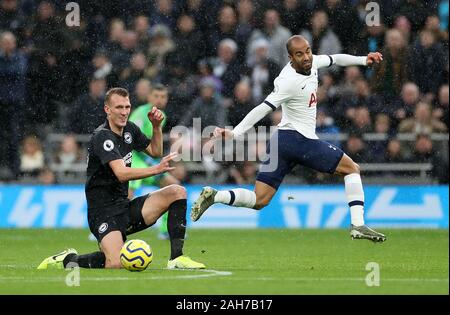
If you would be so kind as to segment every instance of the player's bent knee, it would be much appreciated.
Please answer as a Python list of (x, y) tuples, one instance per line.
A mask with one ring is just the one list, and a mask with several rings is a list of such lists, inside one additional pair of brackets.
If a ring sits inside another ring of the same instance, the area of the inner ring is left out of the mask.
[(173, 195), (176, 200), (182, 199), (186, 199), (187, 198), (187, 194), (186, 189), (182, 186), (174, 184), (169, 186), (171, 187), (171, 194), (173, 194)]

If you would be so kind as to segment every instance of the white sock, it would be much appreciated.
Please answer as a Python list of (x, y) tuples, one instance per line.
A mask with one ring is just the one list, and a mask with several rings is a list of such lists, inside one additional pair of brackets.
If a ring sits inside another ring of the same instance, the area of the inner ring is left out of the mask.
[(218, 191), (214, 199), (214, 203), (221, 203), (238, 207), (242, 207), (253, 208), (256, 202), (256, 196), (255, 192), (247, 189), (238, 188), (227, 191)]
[(349, 205), (350, 209), (351, 217), (351, 224), (358, 226), (364, 225), (364, 193), (361, 179), (360, 174), (356, 173), (348, 175), (344, 177), (345, 185), (345, 191)]

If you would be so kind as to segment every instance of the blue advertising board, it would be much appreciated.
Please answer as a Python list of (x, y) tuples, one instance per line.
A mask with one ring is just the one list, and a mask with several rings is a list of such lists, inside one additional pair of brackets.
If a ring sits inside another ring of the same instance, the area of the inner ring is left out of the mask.
[[(350, 213), (348, 208), (343, 186), (296, 186), (282, 185), (268, 207), (259, 211), (245, 208), (237, 208), (217, 204), (211, 207), (198, 222), (193, 223), (188, 219), (189, 228), (347, 228), (350, 223)], [(83, 186), (16, 186), (2, 185), (0, 189), (0, 228), (29, 227), (37, 228), (48, 227), (74, 228), (87, 227), (86, 210), (86, 203)], [(448, 228), (449, 214), (449, 193), (448, 186), (365, 186), (365, 222), (373, 227), (426, 228)], [(188, 210), (199, 194), (202, 187), (195, 185), (187, 185), (188, 197)], [(156, 186), (138, 190), (137, 195), (143, 194), (156, 189)], [(234, 188), (229, 186), (218, 186), (217, 189), (229, 189)]]

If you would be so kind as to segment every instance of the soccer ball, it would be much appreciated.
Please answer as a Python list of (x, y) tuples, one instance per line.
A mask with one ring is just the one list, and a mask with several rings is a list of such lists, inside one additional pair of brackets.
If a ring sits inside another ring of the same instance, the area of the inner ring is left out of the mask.
[(130, 271), (142, 271), (146, 269), (152, 261), (153, 257), (152, 251), (149, 245), (145, 241), (136, 239), (134, 240), (130, 240), (125, 243), (121, 249), (120, 254), (120, 259), (122, 266), (126, 269)]

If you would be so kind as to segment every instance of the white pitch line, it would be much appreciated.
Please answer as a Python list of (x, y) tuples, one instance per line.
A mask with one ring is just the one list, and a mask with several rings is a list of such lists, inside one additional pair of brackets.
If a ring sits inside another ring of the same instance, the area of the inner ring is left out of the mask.
[[(209, 270), (205, 270), (205, 272), (212, 272), (212, 273), (201, 275), (166, 276), (151, 276), (149, 277), (144, 275), (141, 277), (97, 277), (81, 276), (81, 281), (129, 281), (156, 280), (179, 279), (188, 279), (203, 278), (217, 276), (228, 276), (232, 274), (231, 272)], [(359, 282), (364, 283), (365, 279), (363, 278), (269, 278), (265, 277), (253, 278), (235, 278), (231, 277), (224, 280), (237, 281), (282, 281), (315, 282)], [(0, 277), (0, 283), (4, 281), (13, 281), (30, 282), (28, 283), (45, 281), (48, 282), (57, 282), (64, 281), (65, 277), (34, 277), (30, 278), (24, 277)], [(381, 278), (379, 282), (449, 282), (449, 279), (439, 278), (387, 278), (385, 279)]]
[[(169, 272), (181, 271), (184, 272), (199, 272), (205, 274), (178, 275), (155, 276), (151, 276), (147, 273), (142, 274), (142, 276), (136, 277), (128, 277), (124, 276), (112, 277), (108, 276), (102, 277), (91, 277), (88, 275), (80, 275), (80, 281), (122, 281), (139, 280), (137, 281), (146, 280), (156, 280), (179, 279), (188, 279), (205, 278), (217, 276), (227, 276), (232, 275), (232, 272), (226, 271), (208, 270), (210, 269), (198, 270), (178, 270), (166, 270)], [(4, 277), (0, 276), (0, 283), (3, 281), (10, 281), (33, 282), (40, 282), (44, 281), (53, 282), (65, 281), (65, 274), (60, 276), (42, 277), (37, 277), (33, 276), (32, 278), (24, 277)]]
[[(261, 277), (253, 278), (246, 278), (240, 277), (242, 278), (230, 278), (225, 280), (242, 281), (303, 281), (308, 282), (306, 281), (313, 282), (351, 282), (349, 281), (358, 282), (365, 282), (365, 278), (297, 278), (293, 277), (285, 278)], [(387, 279), (380, 278), (380, 282), (386, 281), (389, 282), (449, 282), (449, 278), (385, 278)]]

